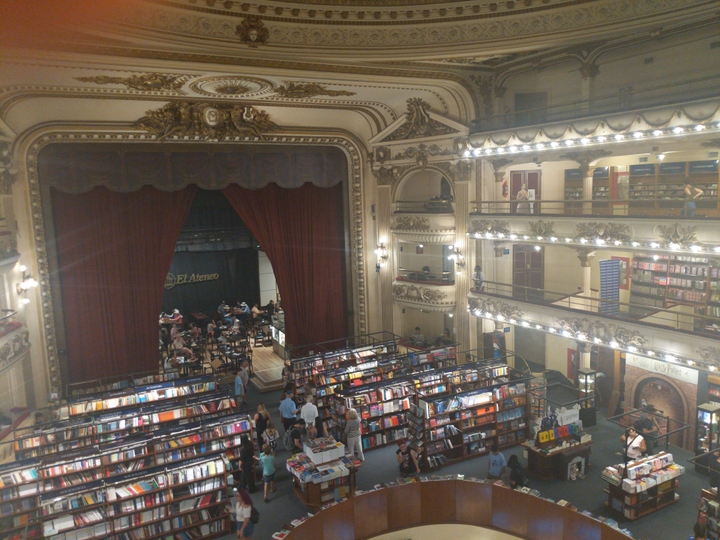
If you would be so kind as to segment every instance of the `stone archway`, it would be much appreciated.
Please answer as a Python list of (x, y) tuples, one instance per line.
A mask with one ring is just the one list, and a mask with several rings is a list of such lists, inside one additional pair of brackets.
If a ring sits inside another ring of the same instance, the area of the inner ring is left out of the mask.
[[(628, 403), (632, 404), (632, 408), (639, 409), (644, 399), (648, 405), (654, 406), (656, 410), (661, 411), (663, 415), (679, 422), (691, 423), (690, 405), (682, 389), (670, 378), (657, 374), (650, 374), (637, 378), (630, 393), (626, 398)], [(669, 438), (669, 443), (686, 449), (691, 440), (692, 427), (691, 430), (676, 434)], [(669, 429), (673, 429), (672, 425)]]

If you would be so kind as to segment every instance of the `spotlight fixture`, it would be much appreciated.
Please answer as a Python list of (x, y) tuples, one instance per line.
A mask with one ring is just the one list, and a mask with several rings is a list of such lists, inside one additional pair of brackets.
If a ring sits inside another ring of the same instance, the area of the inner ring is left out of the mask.
[(384, 243), (380, 243), (375, 250), (375, 254), (376, 254), (378, 258), (378, 262), (382, 265), (386, 263), (389, 257), (389, 253), (387, 248)]
[(29, 289), (37, 287), (39, 283), (37, 282), (31, 274), (27, 272), (27, 268), (25, 265), (21, 265), (18, 269), (22, 272), (21, 282), (16, 284), (16, 292), (21, 298), (20, 302), (23, 304), (28, 304), (31, 300), (27, 297), (27, 293)]
[(451, 246), (452, 250), (451, 254), (448, 256), (448, 260), (454, 260), (456, 267), (463, 267), (465, 264), (464, 256), (462, 254), (460, 250), (457, 246)]

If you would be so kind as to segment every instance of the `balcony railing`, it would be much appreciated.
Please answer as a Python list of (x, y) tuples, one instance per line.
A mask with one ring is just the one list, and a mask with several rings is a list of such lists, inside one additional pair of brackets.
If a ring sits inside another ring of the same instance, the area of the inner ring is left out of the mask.
[(470, 293), (477, 294), (490, 294), (535, 304), (572, 309), (596, 313), (605, 317), (627, 319), (643, 323), (672, 328), (672, 329), (720, 338), (720, 318), (680, 310), (689, 307), (681, 304), (671, 308), (651, 308), (639, 304), (622, 302), (581, 295), (577, 293), (564, 293), (503, 283), (485, 281), (483, 291), (473, 288)]
[(580, 118), (618, 113), (643, 108), (675, 105), (697, 100), (717, 97), (717, 89), (720, 84), (720, 75), (714, 74), (707, 76), (676, 82), (638, 89), (627, 88), (615, 93), (586, 100), (581, 100), (510, 113), (506, 113), (473, 121), (471, 125), (471, 134), (479, 133), (567, 120), (575, 120)]
[(454, 211), (453, 205), (451, 199), (443, 199), (439, 197), (436, 197), (427, 201), (396, 201), (395, 213), (453, 213)]
[(454, 285), (455, 281), (455, 272), (445, 272), (435, 273), (427, 271), (417, 270), (412, 270), (400, 268), (395, 281), (403, 281), (433, 285)]
[(471, 215), (514, 215), (571, 216), (582, 215), (589, 216), (644, 217), (682, 219), (720, 219), (720, 210), (717, 198), (696, 198), (696, 209), (694, 217), (687, 217), (683, 216), (684, 199), (612, 199), (590, 200), (540, 200), (530, 201), (527, 205), (514, 201), (478, 201), (471, 202)]

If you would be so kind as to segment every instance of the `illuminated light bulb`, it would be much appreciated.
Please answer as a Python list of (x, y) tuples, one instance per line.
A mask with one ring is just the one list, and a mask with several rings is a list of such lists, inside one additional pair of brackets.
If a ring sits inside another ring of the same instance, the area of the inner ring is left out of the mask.
[(599, 338), (594, 336), (593, 341), (595, 344), (599, 344), (603, 341)]
[(670, 249), (675, 250), (679, 249), (680, 247), (680, 245), (676, 243), (672, 243), (672, 241), (669, 245)]
[(709, 367), (708, 365), (708, 369), (711, 371), (715, 371), (716, 367), (714, 365), (710, 365)]
[(665, 155), (661, 153), (657, 155), (658, 160), (663, 161), (665, 159)]
[(513, 234), (511, 234), (510, 237), (511, 240), (513, 240), (517, 239), (517, 235)]
[(616, 141), (620, 141), (624, 139), (624, 136), (621, 134), (616, 134), (614, 137), (614, 138)]
[(450, 319), (451, 318), (454, 316), (451, 312), (449, 315)]
[(596, 244), (599, 245), (604, 245), (606, 243), (604, 239), (598, 238), (595, 241)]
[(540, 251), (541, 249), (541, 247), (537, 245), (535, 247), (534, 245), (534, 249), (537, 251)]
[(477, 233), (474, 233), (474, 237), (476, 238), (480, 238), (481, 236), (479, 232), (475, 232)]
[(556, 141), (553, 141), (549, 143), (552, 148), (557, 148), (559, 145), (560, 144)]
[(552, 242), (556, 242), (557, 240), (557, 238), (555, 237), (550, 237), (550, 241)]
[(518, 323), (517, 322), (514, 318), (510, 318), (509, 321), (509, 323), (514, 324)]
[(655, 355), (654, 351), (650, 350), (649, 350), (646, 352), (647, 356), (653, 356)]
[(720, 253), (720, 246), (717, 246), (713, 248), (713, 251), (718, 252)]
[(659, 247), (659, 244), (655, 242), (652, 242), (649, 244), (651, 248), (655, 249)]
[(565, 238), (565, 242), (569, 243), (570, 241), (571, 243), (571, 239), (569, 238)]
[(663, 131), (658, 129), (652, 132), (655, 137), (663, 135)]
[(582, 245), (583, 244), (587, 243), (587, 238), (586, 240), (583, 236), (583, 238), (580, 238), (579, 241)]
[(632, 245), (634, 247), (638, 247), (639, 245), (639, 243), (637, 242), (632, 242), (631, 246)]
[(587, 339), (586, 335), (581, 332), (578, 332), (576, 335), (577, 339), (582, 340), (580, 341), (584, 341)]
[(630, 345), (627, 347), (628, 351), (635, 353), (636, 351), (637, 353), (637, 348), (635, 346), (631, 345)]
[(471, 153), (469, 150), (465, 150), (463, 154), (463, 156), (467, 158), (468, 157), (470, 157)]
[(522, 322), (522, 326), (525, 327), (529, 327), (530, 325), (527, 321), (523, 320)]
[(504, 321), (505, 319), (503, 315), (502, 314), (498, 314), (496, 317), (496, 319), (500, 321)]
[(505, 234), (503, 233), (498, 233), (497, 236), (499, 238), (504, 238), (505, 236)]
[(527, 151), (531, 150), (531, 147), (528, 145), (523, 145), (522, 148), (523, 151)]
[(18, 269), (19, 269), (19, 271), (24, 273), (25, 272), (27, 271), (27, 267), (24, 265), (20, 265)]
[(691, 247), (690, 245), (690, 250), (694, 252), (698, 252), (702, 251), (703, 248), (700, 246), (696, 245), (692, 245)]
[(541, 241), (542, 239), (543, 241), (543, 237), (541, 236), (537, 236), (537, 239)]
[(22, 298), (21, 301), (22, 304), (26, 305), (30, 303), (30, 299), (26, 298)]
[(598, 136), (597, 139), (598, 142), (605, 142), (607, 139), (607, 137), (600, 135), (602, 136)]
[(705, 127), (704, 125), (696, 125), (694, 129), (699, 132), (700, 131), (702, 131), (706, 128)]
[(543, 329), (542, 325), (537, 324), (536, 326), (535, 324), (535, 328), (538, 330), (543, 330)]
[(614, 340), (610, 342), (610, 346), (614, 348), (618, 348), (619, 347), (619, 343), (616, 341)]
[(525, 235), (523, 237), (524, 240), (528, 240), (529, 238), (529, 236)]
[(514, 153), (518, 151), (518, 150), (517, 146), (511, 146), (507, 149), (511, 152)]
[(645, 135), (641, 132), (634, 132), (633, 135), (634, 138), (638, 139), (643, 137)]
[(615, 246), (617, 246), (621, 245), (622, 242), (619, 240), (615, 240), (614, 243)]
[(659, 257), (658, 255), (653, 255), (652, 259), (656, 261), (660, 258)]
[(497, 151), (498, 154), (503, 154), (505, 153), (505, 149), (503, 148), (498, 148)]
[(493, 237), (493, 233), (488, 231), (485, 236), (488, 238), (492, 238)]
[(676, 362), (677, 360), (678, 359), (674, 356), (670, 354), (666, 354), (665, 357), (666, 360), (670, 362)]
[(583, 138), (579, 141), (584, 145), (586, 145), (590, 143), (591, 142), (590, 139), (586, 138)]
[(493, 149), (489, 148), (485, 149), (485, 154), (489, 155), (493, 153)]
[(572, 146), (574, 145), (574, 141), (572, 140), (565, 140), (564, 143), (567, 146)]
[(535, 145), (536, 149), (541, 150), (545, 148), (545, 145), (541, 143), (539, 143)]
[(555, 333), (558, 331), (555, 328), (552, 327), (548, 328), (548, 330), (550, 333)]
[(572, 335), (569, 331), (565, 330), (562, 333), (563, 336), (566, 337), (572, 337)]
[(693, 366), (694, 365), (694, 361), (690, 360), (687, 360), (687, 364), (690, 366)]
[(478, 148), (473, 151), (473, 155), (477, 157), (481, 155), (482, 151), (482, 150)]
[(673, 128), (672, 132), (676, 134), (679, 134), (684, 132), (684, 128), (678, 126), (678, 127)]

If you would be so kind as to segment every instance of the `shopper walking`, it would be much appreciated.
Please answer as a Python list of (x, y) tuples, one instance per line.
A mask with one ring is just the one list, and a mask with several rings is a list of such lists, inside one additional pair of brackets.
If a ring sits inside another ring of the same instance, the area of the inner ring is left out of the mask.
[(255, 480), (255, 459), (253, 443), (247, 435), (243, 435), (241, 439), (240, 460), (243, 479), (243, 484), (251, 494), (257, 491)]
[(293, 397), (294, 395), (292, 391), (288, 391), (285, 398), (280, 404), (279, 410), (280, 410), (282, 420), (285, 431), (291, 428), (295, 424), (296, 416), (298, 409)]
[(491, 448), (491, 452), (489, 456), (488, 475), (486, 476), (490, 479), (501, 479), (503, 475), (505, 475), (507, 468), (507, 463), (504, 455), (500, 452), (497, 444), (493, 444)]
[(263, 471), (264, 493), (264, 501), (269, 503), (268, 492), (274, 493), (276, 490), (274, 483), (275, 472), (276, 472), (273, 452), (271, 447), (266, 444), (263, 447), (261, 456), (258, 458), (254, 458), (260, 462)]
[(252, 500), (247, 492), (243, 489), (238, 489), (236, 492), (235, 502), (237, 529), (237, 539), (252, 539), (255, 524), (251, 521), (253, 505)]
[(259, 404), (253, 419), (255, 424), (255, 428), (258, 446), (259, 449), (263, 447), (264, 443), (263, 435), (267, 428), (270, 421), (270, 416), (266, 408), (263, 404)]

